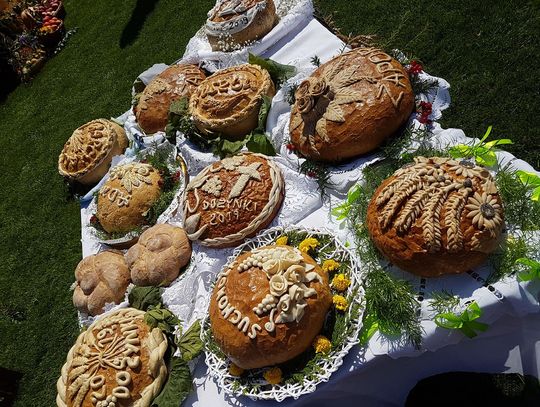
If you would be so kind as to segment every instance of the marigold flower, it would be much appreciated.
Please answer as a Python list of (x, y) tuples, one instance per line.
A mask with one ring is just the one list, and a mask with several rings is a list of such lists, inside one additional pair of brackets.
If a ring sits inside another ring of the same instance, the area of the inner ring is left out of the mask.
[(349, 286), (350, 286), (351, 282), (349, 278), (344, 274), (336, 274), (332, 280), (331, 284), (334, 289), (340, 292), (346, 291)]
[(244, 373), (244, 369), (241, 368), (233, 363), (231, 363), (229, 367), (229, 374), (231, 374), (233, 376), (240, 376)]
[(298, 247), (300, 251), (305, 252), (303, 253), (308, 253), (312, 250), (316, 248), (319, 244), (318, 240), (314, 238), (307, 238), (301, 242)]
[(263, 376), (265, 380), (269, 383), (273, 385), (278, 384), (281, 382), (282, 378), (282, 373), (281, 369), (277, 367), (274, 367), (264, 372)]
[(285, 235), (283, 235), (276, 239), (276, 245), (287, 245), (288, 241), (288, 237)]
[(348, 306), (348, 302), (346, 298), (340, 295), (334, 295), (332, 300), (335, 307), (338, 311), (344, 311), (346, 310)]
[(322, 335), (317, 335), (319, 336), (316, 336), (312, 343), (312, 345), (316, 353), (322, 353), (326, 354), (330, 352), (332, 346), (331, 343), (329, 339)]
[(322, 267), (323, 270), (328, 273), (329, 272), (334, 271), (338, 269), (340, 265), (341, 264), (332, 259), (330, 259), (324, 261)]

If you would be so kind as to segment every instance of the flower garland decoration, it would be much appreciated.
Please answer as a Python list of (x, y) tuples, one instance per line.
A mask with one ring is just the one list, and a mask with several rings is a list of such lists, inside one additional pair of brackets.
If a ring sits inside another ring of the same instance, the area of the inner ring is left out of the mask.
[[(205, 330), (204, 335), (207, 349), (213, 354), (226, 361), (225, 371), (230, 388), (234, 393), (255, 395), (263, 393), (267, 396), (270, 388), (280, 391), (280, 385), (285, 388), (301, 386), (307, 380), (311, 380), (323, 372), (323, 367), (328, 360), (333, 360), (336, 356), (335, 352), (339, 352), (345, 341), (350, 340), (350, 336), (355, 328), (353, 321), (358, 321), (361, 310), (361, 303), (356, 299), (359, 288), (353, 285), (351, 274), (352, 263), (345, 257), (334, 257), (339, 247), (330, 235), (288, 230), (284, 233), (280, 231), (267, 245), (276, 245), (272, 249), (282, 257), (281, 251), (292, 259), (295, 254), (305, 253), (310, 255), (328, 275), (329, 286), (335, 303), (329, 308), (327, 320), (309, 347), (298, 359), (275, 366), (259, 369), (243, 370), (227, 359), (213, 339), (209, 324)], [(266, 314), (275, 307), (285, 312), (279, 314), (275, 321), (288, 322), (296, 319), (303, 311), (294, 312), (293, 302), (289, 290), (295, 284), (300, 285), (313, 273), (309, 270), (293, 275), (298, 266), (286, 266), (286, 262), (267, 257), (266, 261), (259, 249), (255, 247), (251, 249), (253, 256), (237, 266), (243, 269), (251, 261), (260, 262), (269, 279), (270, 293), (254, 308), (254, 312), (259, 315)], [(305, 305), (301, 302), (296, 301), (296, 307)], [(306, 289), (306, 297), (311, 293)]]

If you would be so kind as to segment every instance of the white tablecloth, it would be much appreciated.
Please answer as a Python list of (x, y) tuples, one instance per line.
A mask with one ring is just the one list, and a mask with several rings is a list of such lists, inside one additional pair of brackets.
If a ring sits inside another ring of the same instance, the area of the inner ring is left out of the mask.
[[(423, 353), (408, 349), (389, 350), (375, 335), (367, 350), (359, 347), (353, 348), (339, 371), (332, 376), (330, 382), (319, 386), (316, 392), (296, 400), (288, 399), (282, 405), (321, 406), (339, 402), (343, 405), (385, 406), (402, 405), (408, 392), (418, 380), (430, 375), (451, 370), (528, 373), (539, 376), (537, 350), (540, 343), (540, 317), (536, 295), (528, 294), (522, 286), (514, 286), (511, 295), (504, 292), (507, 301), (503, 308), (494, 301), (484, 304), (491, 324), (489, 330), (472, 340), (466, 338), (459, 332), (430, 328)], [(344, 44), (315, 20), (311, 19), (288, 31), (273, 45), (266, 44), (262, 55), (283, 63), (300, 67), (300, 76), (313, 67), (310, 59), (316, 55), (323, 63), (338, 54)], [(222, 266), (229, 251), (205, 251), (195, 245), (195, 261), (199, 266), (197, 272), (165, 290), (164, 299), (170, 309), (181, 317), (186, 325), (206, 312), (206, 298), (212, 280)], [(256, 402), (243, 397), (231, 398), (216, 388), (214, 381), (206, 375), (206, 367), (201, 357), (195, 369), (195, 390), (184, 405), (203, 406), (236, 405), (241, 406), (278, 404), (273, 402)], [(328, 202), (324, 207), (314, 199), (304, 216), (286, 217), (278, 216), (275, 223), (287, 226), (292, 222), (306, 226), (331, 227), (346, 240), (351, 237), (330, 218)], [(340, 204), (344, 193), (360, 174), (350, 170), (336, 171), (335, 176), (339, 189), (331, 194), (330, 205)], [(274, 136), (275, 130), (290, 107), (279, 100), (279, 93), (274, 100), (267, 129)], [(433, 96), (436, 120), (449, 103), (448, 83), (439, 78), (439, 93)], [(440, 139), (447, 137), (464, 138), (460, 131), (444, 130), (435, 125), (435, 132)], [(276, 160), (284, 170), (295, 172), (289, 157), (281, 157)], [(83, 243), (85, 256), (94, 252), (96, 248), (84, 243), (88, 240), (83, 229)], [(533, 169), (520, 160), (514, 161), (525, 170)], [(537, 294), (540, 288), (533, 283), (529, 288)], [(297, 175), (299, 182), (314, 182)], [(198, 56), (192, 53), (189, 57), (194, 63)], [(378, 157), (363, 158), (366, 163)], [(247, 52), (237, 58), (247, 58)], [(514, 159), (509, 154), (502, 159)], [(504, 290), (506, 286), (501, 284), (499, 290)]]

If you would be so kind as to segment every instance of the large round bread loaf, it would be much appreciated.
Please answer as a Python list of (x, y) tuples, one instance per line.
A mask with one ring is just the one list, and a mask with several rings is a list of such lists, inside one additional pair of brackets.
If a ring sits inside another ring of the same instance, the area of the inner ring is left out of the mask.
[(504, 226), (503, 210), (500, 197), (493, 179), (487, 170), (468, 161), (458, 161), (447, 158), (432, 158), (416, 157), (414, 162), (397, 171), (383, 182), (375, 192), (368, 207), (367, 224), (370, 235), (375, 244), (387, 259), (402, 269), (421, 276), (432, 277), (441, 275), (462, 273), (481, 264), (497, 246)]
[(372, 151), (404, 125), (412, 112), (414, 105), (414, 96), (407, 72), (400, 63), (379, 49), (373, 48), (358, 48), (340, 55), (322, 65), (306, 80), (300, 84), (295, 94), (296, 101), (292, 108), (289, 128), (291, 141), (303, 155), (314, 160), (328, 162), (340, 162)]
[(320, 331), (332, 301), (327, 275), (309, 255), (289, 246), (266, 246), (242, 254), (219, 275), (212, 295), (209, 311), (212, 331), (216, 341), (226, 355), (238, 366), (245, 369), (259, 368), (285, 362), (297, 356), (309, 348), (314, 338)]

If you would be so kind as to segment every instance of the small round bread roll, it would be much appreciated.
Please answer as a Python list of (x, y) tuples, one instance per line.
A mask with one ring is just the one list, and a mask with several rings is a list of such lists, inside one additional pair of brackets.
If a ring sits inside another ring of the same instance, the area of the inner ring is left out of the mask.
[(213, 51), (232, 51), (249, 45), (253, 42), (260, 39), (272, 30), (279, 20), (273, 0), (217, 0), (216, 4), (213, 9), (209, 12), (205, 27), (205, 31)]
[(299, 355), (309, 348), (316, 335), (320, 333), (325, 319), (332, 302), (328, 276), (310, 256), (293, 247), (270, 245), (241, 254), (218, 275), (209, 308), (211, 327), (214, 338), (225, 354), (238, 366), (244, 369), (251, 369), (283, 363)]
[(138, 163), (122, 164), (111, 169), (109, 178), (101, 188), (98, 194), (96, 215), (103, 229), (109, 233), (120, 232), (128, 232), (144, 224), (145, 215), (159, 197), (161, 193), (161, 186), (162, 178), (158, 171), (149, 164)]
[(83, 125), (76, 129), (65, 144), (58, 160), (58, 169), (60, 174), (71, 181), (76, 181), (82, 184), (93, 184), (98, 182), (107, 172), (109, 168), (113, 157), (117, 155), (123, 154), (129, 143), (124, 129), (114, 122), (106, 119), (97, 119)]
[(121, 253), (109, 251), (105, 251), (97, 254), (86, 257), (79, 263), (75, 271), (76, 285), (73, 295), (73, 304), (81, 312), (94, 316), (102, 313), (106, 303), (112, 303), (119, 304), (124, 298), (127, 287), (130, 282), (130, 275), (128, 267)]
[(504, 217), (502, 203), (496, 186), (488, 170), (466, 160), (458, 161), (448, 158), (435, 157), (431, 158), (416, 157), (413, 162), (401, 168), (383, 182), (375, 192), (368, 206), (367, 221), (368, 230), (374, 243), (387, 259), (402, 269), (417, 275), (427, 277), (434, 277), (442, 275), (462, 273), (478, 266), (486, 260), (487, 256), (497, 248), (504, 225)]
[(257, 65), (244, 64), (219, 71), (204, 80), (194, 92), (190, 100), (189, 110), (196, 127), (210, 138), (215, 137), (214, 133), (218, 133), (227, 138), (233, 140), (242, 138), (248, 134), (257, 127), (259, 112), (264, 96), (272, 97), (275, 93), (274, 85), (268, 72)]
[(190, 260), (191, 254), (191, 243), (183, 229), (167, 224), (158, 224), (148, 229), (141, 234), (137, 243), (128, 250), (125, 256), (129, 268), (130, 268), (132, 281), (135, 285), (142, 286), (169, 286), (179, 275), (180, 269), (187, 265)]

